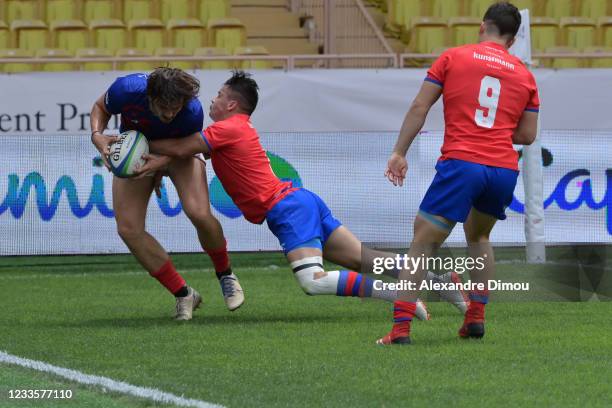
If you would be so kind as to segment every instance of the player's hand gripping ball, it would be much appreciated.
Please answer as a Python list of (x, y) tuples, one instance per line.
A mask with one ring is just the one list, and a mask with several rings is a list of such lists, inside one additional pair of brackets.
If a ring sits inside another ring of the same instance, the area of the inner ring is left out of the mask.
[(110, 147), (109, 159), (111, 170), (117, 177), (124, 178), (133, 177), (136, 170), (145, 164), (142, 156), (149, 153), (149, 148), (147, 140), (141, 132), (132, 130), (120, 134), (117, 142), (113, 143)]

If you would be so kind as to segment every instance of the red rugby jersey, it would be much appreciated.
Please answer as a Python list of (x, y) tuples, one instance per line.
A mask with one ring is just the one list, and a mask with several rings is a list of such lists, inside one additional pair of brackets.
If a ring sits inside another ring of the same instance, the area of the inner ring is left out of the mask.
[(442, 86), (444, 107), (445, 131), (440, 160), (451, 159), (458, 159), (481, 164), (518, 170), (518, 155), (512, 144), (512, 136), (524, 111), (538, 112), (539, 108), (538, 90), (533, 75), (517, 57), (510, 55), (504, 46), (491, 42), (483, 42), (478, 44), (467, 45), (447, 50), (437, 59), (427, 74), (426, 80)]
[(268, 211), (294, 189), (291, 182), (283, 182), (273, 173), (270, 163), (265, 151), (262, 147), (257, 132), (250, 122), (250, 116), (243, 114), (236, 114), (227, 119), (216, 122), (202, 131), (202, 136), (211, 151), (210, 156), (213, 168), (225, 190), (235, 203), (248, 221), (259, 224), (263, 222)]

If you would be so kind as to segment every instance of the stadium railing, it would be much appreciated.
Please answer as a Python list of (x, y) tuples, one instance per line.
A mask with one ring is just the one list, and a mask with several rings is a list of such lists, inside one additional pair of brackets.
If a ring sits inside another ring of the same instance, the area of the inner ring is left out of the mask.
[[(239, 56), (235, 55), (229, 56), (178, 56), (174, 57), (166, 56), (162, 58), (156, 57), (97, 57), (93, 58), (81, 57), (55, 58), (0, 58), (0, 69), (2, 64), (30, 64), (35, 65), (47, 63), (70, 63), (74, 64), (80, 68), (83, 64), (93, 62), (99, 63), (103, 62), (112, 63), (113, 70), (117, 69), (118, 64), (128, 62), (158, 62), (160, 65), (166, 63), (190, 61), (196, 62), (221, 61), (241, 62), (248, 61), (273, 61), (282, 62), (284, 70), (292, 70), (297, 68), (296, 63), (300, 61), (313, 61), (312, 67), (317, 68), (334, 67), (334, 61), (360, 60), (385, 61), (385, 66), (391, 68), (397, 68), (399, 65), (397, 54), (313, 54), (311, 55), (275, 55)], [(329, 64), (324, 62), (332, 62)]]
[[(277, 62), (286, 70), (308, 67), (313, 68), (336, 68), (340, 66), (347, 66), (346, 62), (353, 60), (360, 64), (364, 61), (376, 62), (380, 68), (403, 68), (428, 65), (439, 56), (439, 53), (403, 53), (399, 54), (391, 53), (361, 53), (357, 54), (331, 54), (287, 55), (256, 55), (189, 56), (141, 57), (100, 57), (90, 58), (86, 57), (46, 58), (16, 57), (4, 58), (0, 57), (0, 72), (3, 64), (27, 64), (37, 66), (47, 63), (73, 63), (78, 70), (82, 70), (83, 64), (94, 62), (99, 63), (104, 62), (112, 64), (112, 70), (117, 69), (118, 64), (126, 62), (155, 62), (159, 64), (188, 61), (196, 63), (215, 61), (235, 62), (266, 61)], [(556, 59), (576, 59), (582, 61), (586, 61), (612, 59), (612, 52), (592, 52), (534, 53), (532, 58), (541, 62)], [(372, 64), (365, 64), (364, 69)], [(304, 64), (310, 61), (313, 64)], [(533, 65), (538, 68), (538, 63)]]

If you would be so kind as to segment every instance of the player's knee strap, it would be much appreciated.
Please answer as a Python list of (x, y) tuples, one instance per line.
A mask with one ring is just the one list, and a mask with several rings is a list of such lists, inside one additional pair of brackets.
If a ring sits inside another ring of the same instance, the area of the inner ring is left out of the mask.
[(419, 209), (418, 214), (419, 216), (437, 227), (449, 233), (452, 231), (456, 223), (452, 221), (442, 220), (433, 215)]
[(290, 263), (293, 270), (294, 274), (305, 293), (309, 295), (331, 294), (335, 294), (338, 278), (338, 276), (334, 277), (334, 273), (338, 274), (337, 271), (327, 273), (326, 275), (318, 279), (315, 279), (315, 273), (324, 272), (323, 265), (323, 260), (321, 256), (314, 256), (301, 259)]

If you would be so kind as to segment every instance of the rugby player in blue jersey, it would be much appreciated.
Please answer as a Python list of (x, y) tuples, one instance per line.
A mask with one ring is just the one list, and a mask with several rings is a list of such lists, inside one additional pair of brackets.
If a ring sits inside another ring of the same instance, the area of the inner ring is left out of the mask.
[[(183, 138), (200, 132), (203, 127), (203, 110), (198, 98), (199, 80), (179, 69), (165, 67), (157, 69), (150, 74), (133, 74), (117, 78), (107, 91), (95, 103), (91, 112), (91, 139), (108, 168), (108, 156), (110, 145), (118, 138), (103, 134), (113, 114), (121, 114), (120, 131), (136, 130), (142, 132), (148, 140), (163, 138)], [(201, 304), (201, 295), (188, 285), (175, 268), (168, 254), (160, 244), (145, 228), (147, 206), (155, 185), (154, 177), (127, 179), (113, 177), (112, 191), (115, 216), (119, 236), (144, 268), (176, 297), (176, 320), (191, 320), (193, 311)], [(196, 229), (201, 246), (211, 258), (220, 282), (225, 302), (229, 310), (236, 310), (244, 301), (243, 291), (236, 276), (231, 270), (226, 243), (221, 225), (211, 212), (204, 162), (194, 156), (186, 158), (160, 158), (166, 161), (165, 171), (176, 187), (183, 209)]]

